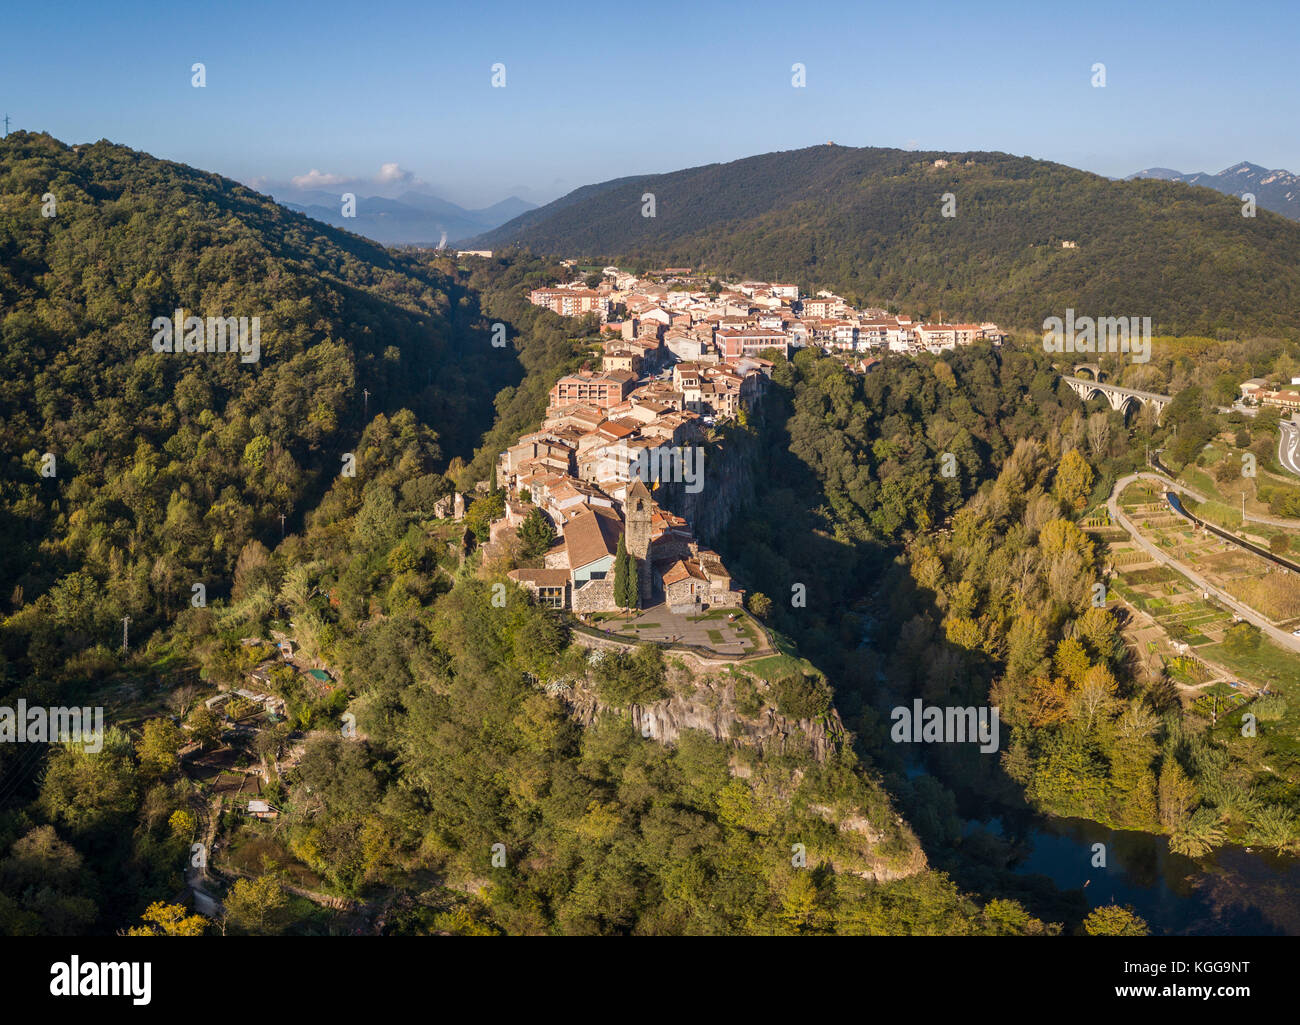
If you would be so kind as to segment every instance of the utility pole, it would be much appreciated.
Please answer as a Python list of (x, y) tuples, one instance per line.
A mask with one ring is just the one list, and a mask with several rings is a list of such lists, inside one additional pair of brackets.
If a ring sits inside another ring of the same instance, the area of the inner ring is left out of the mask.
[(122, 651), (125, 653), (128, 649), (128, 628), (131, 621), (130, 616), (124, 616), (123, 621), (123, 634)]
[(285, 526), (285, 522), (286, 516), (282, 512), (279, 517), (280, 519), (282, 531), (282, 541), (284, 538)]
[(363, 416), (368, 419), (368, 397), (369, 393), (367, 389), (363, 389)]
[(10, 122), (10, 118), (8, 114), (5, 114), (3, 121), (4, 121), (4, 134), (6, 138), (7, 136)]

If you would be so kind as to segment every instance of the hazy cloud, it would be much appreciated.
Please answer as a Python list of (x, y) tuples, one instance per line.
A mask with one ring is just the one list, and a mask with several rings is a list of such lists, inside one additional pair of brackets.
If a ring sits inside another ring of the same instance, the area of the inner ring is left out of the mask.
[(295, 176), (289, 180), (294, 188), (304, 190), (347, 187), (372, 187), (376, 188), (393, 187), (415, 188), (425, 185), (418, 177), (395, 162), (388, 162), (382, 164), (377, 174), (371, 177), (350, 176), (324, 172), (314, 169), (305, 174)]
[(414, 184), (418, 181), (411, 172), (401, 168), (397, 163), (384, 163), (375, 179), (376, 184)]
[(306, 174), (293, 177), (290, 182), (297, 188), (307, 189), (334, 187), (342, 184), (349, 179), (339, 175), (323, 173), (317, 169), (313, 169)]

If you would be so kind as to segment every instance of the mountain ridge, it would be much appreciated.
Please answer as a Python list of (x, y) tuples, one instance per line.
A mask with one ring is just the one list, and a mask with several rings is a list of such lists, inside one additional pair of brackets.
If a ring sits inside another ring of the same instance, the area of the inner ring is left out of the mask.
[(374, 195), (356, 197), (355, 217), (343, 217), (341, 196), (320, 190), (299, 195), (316, 202), (277, 200), (282, 206), (334, 227), (353, 232), (385, 245), (434, 245), (457, 242), (468, 236), (490, 230), (533, 209), (534, 205), (516, 196), (510, 196), (486, 208), (471, 210), (432, 194), (408, 191), (395, 198)]
[(1255, 195), (1259, 206), (1294, 220), (1300, 220), (1300, 176), (1284, 169), (1271, 169), (1244, 160), (1215, 174), (1203, 172), (1184, 173), (1170, 168), (1148, 168), (1132, 174), (1124, 180), (1136, 180), (1150, 178), (1205, 187), (1240, 198), (1244, 191)]
[[(924, 316), (931, 311), (1033, 330), (1067, 308), (1152, 316), (1157, 333), (1288, 332), (1300, 319), (1300, 226), (1268, 211), (1243, 219), (1239, 202), (1174, 182), (1143, 180), (1119, 182), (1053, 162), (993, 152), (910, 151), (826, 144), (652, 175), (631, 176), (589, 185), (465, 242), (465, 247), (498, 249), (512, 245), (593, 262), (620, 261), (639, 267), (687, 265), (733, 276), (794, 280), (808, 290), (834, 288), (866, 305), (903, 304)], [(641, 216), (646, 194), (655, 196), (654, 216)], [(945, 196), (952, 196), (955, 216), (943, 215)]]

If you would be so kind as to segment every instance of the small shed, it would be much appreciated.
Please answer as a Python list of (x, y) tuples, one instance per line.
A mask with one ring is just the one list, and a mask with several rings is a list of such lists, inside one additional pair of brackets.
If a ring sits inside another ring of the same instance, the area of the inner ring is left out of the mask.
[(252, 817), (260, 819), (274, 819), (278, 817), (278, 811), (271, 806), (265, 800), (255, 799), (248, 802), (248, 812)]

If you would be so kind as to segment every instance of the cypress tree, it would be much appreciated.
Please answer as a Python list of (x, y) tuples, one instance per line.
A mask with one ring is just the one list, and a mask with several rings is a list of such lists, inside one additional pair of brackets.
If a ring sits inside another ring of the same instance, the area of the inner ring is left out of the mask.
[(634, 573), (629, 573), (628, 569), (629, 555), (626, 548), (625, 535), (620, 535), (615, 556), (614, 569), (614, 599), (617, 606), (625, 609), (630, 607), (629, 596), (629, 584), (635, 588)]

